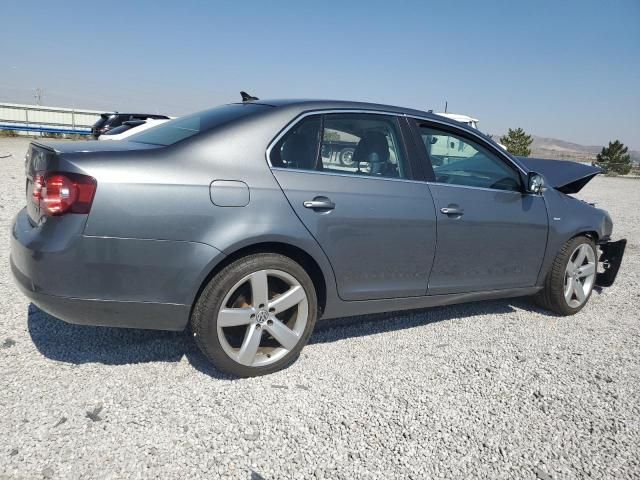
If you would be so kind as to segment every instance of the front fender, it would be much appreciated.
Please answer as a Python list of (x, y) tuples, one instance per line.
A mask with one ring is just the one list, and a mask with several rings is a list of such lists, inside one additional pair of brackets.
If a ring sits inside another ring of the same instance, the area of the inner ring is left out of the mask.
[(542, 285), (547, 274), (556, 256), (564, 244), (572, 238), (578, 235), (587, 233), (593, 236), (596, 242), (606, 241), (610, 238), (613, 224), (608, 213), (587, 203), (553, 189), (547, 189), (544, 194), (549, 220), (549, 228), (545, 255), (538, 278), (538, 285)]

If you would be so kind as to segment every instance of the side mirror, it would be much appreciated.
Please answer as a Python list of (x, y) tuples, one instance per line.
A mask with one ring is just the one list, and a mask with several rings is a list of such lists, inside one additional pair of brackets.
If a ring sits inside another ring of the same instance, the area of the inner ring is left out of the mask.
[(544, 190), (544, 181), (543, 177), (539, 174), (535, 172), (528, 172), (527, 193), (541, 194)]

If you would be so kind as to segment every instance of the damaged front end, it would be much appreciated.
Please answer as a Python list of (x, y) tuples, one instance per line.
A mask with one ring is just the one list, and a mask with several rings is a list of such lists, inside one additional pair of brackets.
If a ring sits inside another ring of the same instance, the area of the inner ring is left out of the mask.
[[(587, 164), (577, 162), (561, 160), (553, 160), (525, 157), (517, 157), (518, 161), (531, 172), (544, 175), (545, 186), (569, 196), (557, 197), (553, 195), (547, 197), (549, 207), (554, 212), (550, 217), (562, 224), (553, 225), (557, 232), (573, 235), (590, 230), (596, 233), (595, 237), (599, 238), (598, 245), (600, 252), (598, 261), (599, 265), (594, 284), (600, 287), (610, 287), (614, 283), (621, 265), (627, 242), (626, 238), (611, 242), (611, 235), (613, 228), (612, 220), (607, 212), (572, 196), (580, 191), (589, 181), (602, 172), (600, 168)], [(562, 198), (567, 201), (555, 202), (554, 198)]]
[(601, 287), (610, 287), (614, 282), (621, 265), (622, 260), (626, 246), (627, 241), (625, 238), (614, 242), (605, 242), (598, 245), (601, 252), (599, 259), (604, 271), (597, 273), (595, 284)]
[(546, 178), (547, 185), (565, 194), (574, 194), (578, 192), (593, 178), (603, 171), (598, 167), (577, 162), (562, 160), (551, 160), (527, 157), (517, 157), (520, 162), (529, 170), (542, 174)]

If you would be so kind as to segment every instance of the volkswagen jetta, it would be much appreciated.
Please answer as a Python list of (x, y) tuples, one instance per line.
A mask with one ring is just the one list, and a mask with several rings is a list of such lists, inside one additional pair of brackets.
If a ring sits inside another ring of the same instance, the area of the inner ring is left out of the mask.
[[(201, 350), (219, 369), (240, 376), (260, 375), (283, 368), (295, 360), (311, 334), (317, 319), (426, 307), (486, 299), (528, 296), (558, 315), (573, 315), (585, 306), (595, 285), (611, 286), (621, 262), (625, 241), (611, 242), (612, 221), (605, 211), (572, 197), (599, 169), (565, 162), (515, 158), (477, 130), (428, 112), (374, 104), (336, 101), (261, 101), (254, 98), (242, 103), (226, 105), (176, 119), (118, 142), (32, 143), (26, 157), (26, 207), (17, 214), (12, 230), (11, 267), (18, 285), (37, 306), (70, 323), (154, 329), (181, 330), (189, 325)], [(353, 150), (348, 163), (331, 154), (335, 143)]]

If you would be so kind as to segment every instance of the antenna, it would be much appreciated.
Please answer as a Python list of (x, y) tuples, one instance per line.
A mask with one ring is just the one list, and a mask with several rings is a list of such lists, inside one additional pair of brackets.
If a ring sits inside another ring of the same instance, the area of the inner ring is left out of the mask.
[(44, 96), (44, 90), (40, 88), (36, 88), (35, 92), (34, 97), (36, 101), (36, 105), (41, 105), (41, 101), (43, 96)]
[(448, 105), (448, 103), (445, 99), (445, 113), (447, 113)]
[(253, 96), (243, 91), (240, 92), (242, 99), (242, 101), (245, 102), (259, 100), (258, 97)]

